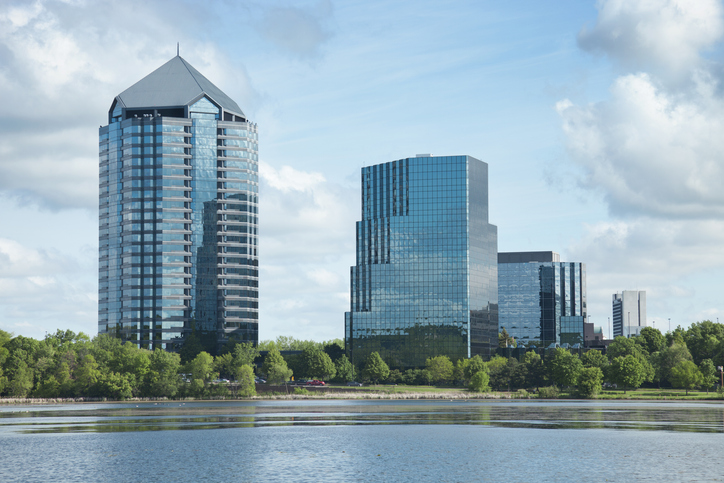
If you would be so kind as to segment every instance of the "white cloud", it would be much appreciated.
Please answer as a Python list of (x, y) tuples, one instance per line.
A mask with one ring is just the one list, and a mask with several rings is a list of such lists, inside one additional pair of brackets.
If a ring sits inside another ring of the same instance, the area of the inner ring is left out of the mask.
[(202, 22), (215, 14), (200, 5), (167, 1), (151, 2), (136, 1), (122, 2), (99, 1), (56, 2), (48, 0), (25, 4), (0, 5), (0, 89), (3, 93), (3, 102), (0, 108), (0, 190), (25, 203), (31, 203), (54, 210), (80, 207), (93, 209), (97, 206), (98, 166), (97, 127), (107, 123), (107, 113), (114, 96), (169, 60), (175, 53), (175, 40), (181, 41), (183, 55), (230, 96), (246, 106), (245, 101), (255, 102), (258, 98), (242, 65), (232, 61), (213, 43), (198, 40), (185, 28), (191, 19)]
[(562, 119), (567, 146), (572, 159), (585, 170), (584, 186), (603, 191), (613, 214), (641, 214), (671, 217), (719, 217), (724, 215), (724, 192), (721, 188), (724, 177), (724, 100), (718, 93), (718, 81), (710, 75), (697, 76), (695, 88), (685, 93), (670, 92), (661, 87), (647, 73), (619, 77), (612, 86), (610, 100), (586, 106), (576, 106), (568, 101), (558, 102), (557, 109)]
[(331, 38), (332, 34), (327, 25), (332, 15), (333, 8), (329, 0), (319, 2), (314, 8), (301, 8), (296, 6), (274, 7), (267, 9), (258, 27), (263, 36), (283, 51), (299, 58), (311, 58), (318, 57), (323, 44)]
[[(584, 236), (567, 248), (566, 259), (585, 261), (587, 269), (588, 310), (597, 325), (601, 325), (611, 313), (611, 295), (622, 290), (645, 290), (647, 294), (647, 309), (649, 322), (665, 320), (670, 317), (675, 321), (672, 328), (680, 324), (684, 327), (693, 322), (721, 314), (718, 280), (724, 264), (724, 222), (716, 220), (685, 220), (667, 221), (656, 218), (639, 217), (635, 220), (607, 222), (602, 222), (586, 226)], [(701, 290), (711, 283), (705, 281), (710, 273), (713, 280), (709, 289)], [(657, 323), (657, 328), (667, 330), (668, 326)], [(707, 292), (714, 292), (713, 298)]]
[(677, 78), (701, 64), (700, 51), (718, 41), (724, 32), (721, 1), (716, 0), (602, 0), (598, 2), (599, 15), (592, 29), (583, 28), (579, 34), (579, 44), (583, 49), (594, 52), (603, 52), (628, 69), (646, 71)]
[(354, 264), (355, 242), (355, 221), (358, 216), (358, 187), (348, 187), (327, 181), (321, 174), (301, 171), (285, 165), (278, 169), (261, 162), (260, 215), (260, 321), (260, 339), (267, 339), (283, 334), (305, 339), (325, 340), (343, 335), (344, 312), (349, 309), (349, 267)]
[(608, 205), (611, 220), (587, 225), (585, 235), (569, 247), (567, 257), (587, 262), (588, 276), (589, 313), (598, 316), (611, 313), (611, 294), (624, 289), (646, 290), (649, 320), (678, 319), (674, 325), (686, 325), (718, 311), (703, 282), (712, 271), (718, 273), (724, 268), (724, 195), (724, 103), (720, 65), (702, 56), (702, 50), (716, 46), (724, 31), (723, 12), (721, 0), (684, 1), (680, 0), (605, 0), (598, 3), (599, 14), (595, 27), (579, 33), (579, 45), (586, 50), (604, 53), (629, 72), (614, 79), (608, 100), (588, 105), (576, 105), (566, 99), (557, 104), (569, 157), (583, 172), (579, 182), (583, 187), (601, 194)]
[(61, 327), (93, 334), (96, 326), (97, 318), (97, 288), (94, 270), (95, 264), (95, 254), (84, 253), (81, 258), (72, 257), (54, 250), (41, 250), (32, 248), (10, 239), (0, 237), (0, 329), (41, 339), (46, 331), (51, 331)]

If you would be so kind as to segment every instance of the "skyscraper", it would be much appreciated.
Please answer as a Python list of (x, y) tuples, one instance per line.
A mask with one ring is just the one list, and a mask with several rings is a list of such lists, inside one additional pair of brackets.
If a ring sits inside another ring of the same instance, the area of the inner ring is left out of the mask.
[(498, 254), (499, 308), (499, 325), (520, 343), (530, 343), (548, 345), (554, 343), (584, 344), (584, 323), (587, 317), (586, 296), (586, 269), (583, 263), (561, 262), (559, 254), (552, 252), (504, 252)]
[(639, 335), (642, 328), (647, 326), (646, 309), (646, 291), (623, 291), (620, 293), (613, 294), (612, 303), (613, 325), (613, 336), (623, 336), (627, 337)]
[(453, 360), (479, 354), (487, 357), (497, 345), (497, 227), (488, 223), (488, 175), (487, 164), (469, 156), (418, 156), (363, 168), (361, 173), (362, 201), (361, 221), (356, 224), (356, 265), (351, 268), (351, 308), (346, 314), (346, 348), (355, 362), (360, 362), (376, 350), (390, 364), (396, 367), (421, 367), (430, 356), (447, 355)]
[(230, 336), (246, 341), (258, 341), (258, 165), (257, 126), (248, 120), (239, 106), (181, 57), (177, 56), (114, 98), (108, 114), (108, 125), (99, 128), (100, 197), (99, 234), (99, 333), (114, 334), (143, 348), (176, 349), (194, 328), (221, 344)]

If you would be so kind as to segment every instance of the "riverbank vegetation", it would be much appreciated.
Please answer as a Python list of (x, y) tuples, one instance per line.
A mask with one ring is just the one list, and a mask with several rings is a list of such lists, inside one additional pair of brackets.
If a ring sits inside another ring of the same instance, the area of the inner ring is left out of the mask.
[[(424, 367), (403, 369), (392, 367), (376, 352), (354, 366), (344, 353), (342, 341), (336, 340), (320, 343), (281, 337), (274, 341), (264, 341), (256, 347), (249, 343), (230, 343), (213, 355), (194, 343), (177, 354), (159, 350), (149, 351), (107, 335), (91, 338), (84, 334), (59, 330), (40, 341), (0, 331), (0, 396), (15, 398), (106, 398), (120, 400), (134, 398), (232, 398), (256, 396), (257, 390), (265, 397), (294, 394), (295, 388), (270, 391), (271, 385), (295, 380), (316, 379), (335, 382), (344, 387), (348, 381), (361, 381), (373, 387), (345, 387), (346, 397), (368, 397), (372, 394), (393, 397), (439, 397), (443, 393), (455, 397), (558, 398), (562, 397), (615, 399), (676, 399), (723, 398), (722, 390), (714, 388), (720, 376), (716, 366), (724, 366), (724, 325), (703, 320), (685, 330), (679, 328), (665, 335), (650, 327), (642, 329), (640, 336), (632, 338), (617, 337), (604, 353), (597, 350), (542, 349), (516, 350), (516, 358), (497, 355), (486, 361), (478, 356), (453, 362), (445, 356), (430, 357)], [(321, 397), (325, 392), (296, 390), (296, 397)], [(266, 383), (260, 385), (259, 376), (266, 378)]]

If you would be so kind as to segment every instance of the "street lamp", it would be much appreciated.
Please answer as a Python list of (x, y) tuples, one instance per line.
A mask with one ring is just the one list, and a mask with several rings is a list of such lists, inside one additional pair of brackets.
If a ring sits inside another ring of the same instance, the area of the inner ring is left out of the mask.
[(668, 318), (669, 332), (671, 332), (671, 323), (670, 325), (671, 318)]

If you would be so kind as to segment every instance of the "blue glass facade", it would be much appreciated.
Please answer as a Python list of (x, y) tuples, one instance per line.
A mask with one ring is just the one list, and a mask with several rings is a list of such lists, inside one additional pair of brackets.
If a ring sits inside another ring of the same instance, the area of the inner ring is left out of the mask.
[(356, 265), (351, 268), (351, 307), (345, 316), (347, 352), (355, 363), (363, 361), (369, 353), (376, 351), (393, 367), (415, 367), (424, 365), (427, 358), (445, 354), (454, 360), (477, 354), (488, 356), (497, 344), (497, 227), (488, 223), (488, 183), (487, 164), (469, 156), (423, 157), (419, 156), (363, 168), (361, 175), (362, 199), (362, 216), (356, 227), (357, 248)]
[[(230, 336), (257, 343), (258, 338), (258, 259), (257, 246), (258, 183), (257, 126), (246, 119), (235, 104), (230, 108), (202, 90), (184, 105), (131, 105), (129, 99), (138, 101), (149, 88), (149, 81), (140, 89), (125, 91), (114, 100), (109, 115), (109, 124), (100, 128), (99, 303), (99, 333), (114, 334), (143, 348), (177, 349), (192, 328), (215, 333), (220, 344)], [(162, 68), (200, 75), (177, 56)], [(153, 73), (148, 77), (166, 91), (173, 91), (174, 83), (166, 85)]]
[[(587, 316), (586, 301), (586, 271), (584, 263), (568, 263), (557, 261), (514, 261), (521, 254), (501, 253), (498, 266), (499, 294), (499, 325), (520, 343), (528, 343), (548, 345), (552, 343), (584, 343), (583, 325)], [(546, 252), (556, 257), (552, 252)]]

